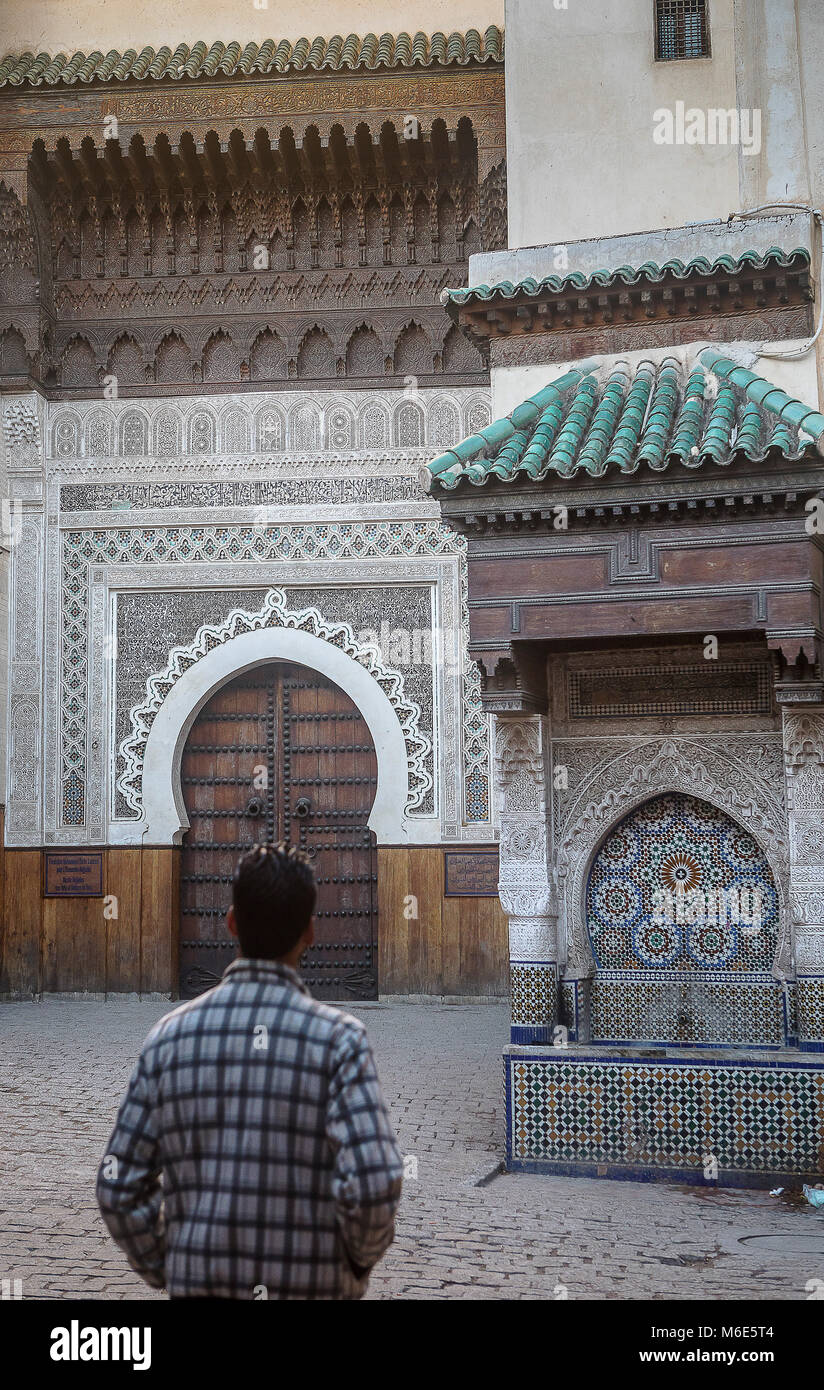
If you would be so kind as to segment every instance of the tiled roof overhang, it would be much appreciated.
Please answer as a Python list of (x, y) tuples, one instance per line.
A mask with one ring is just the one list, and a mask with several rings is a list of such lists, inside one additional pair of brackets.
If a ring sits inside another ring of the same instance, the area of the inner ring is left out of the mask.
[(682, 280), (692, 278), (739, 274), (746, 269), (763, 270), (777, 267), (791, 269), (810, 266), (810, 254), (806, 248), (798, 247), (788, 253), (775, 246), (762, 253), (748, 249), (737, 256), (723, 255), (710, 262), (706, 257), (696, 257), (686, 263), (675, 258), (660, 265), (651, 260), (636, 268), (625, 264), (612, 270), (603, 269), (588, 274), (573, 272), (566, 275), (551, 275), (538, 280), (528, 277), (516, 283), (505, 281), (491, 285), (484, 284), (461, 288), (443, 290), (441, 300), (449, 309), (501, 300), (530, 300), (550, 294), (562, 294), (594, 288), (609, 288), (624, 285), (659, 284), (669, 279)]
[(182, 43), (173, 51), (170, 47), (117, 50), (55, 55), (26, 53), (6, 55), (0, 62), (0, 86), (32, 86), (102, 82), (195, 79), (199, 77), (269, 75), (303, 72), (421, 68), (502, 62), (504, 54), (504, 32), (496, 26), (489, 26), (482, 35), (476, 28), (462, 33), (409, 33), (323, 38), (302, 38), (293, 44), (286, 40), (247, 44), (197, 41), (192, 47)]
[(725, 467), (773, 458), (790, 460), (819, 459), (824, 453), (824, 416), (714, 349), (706, 349), (688, 371), (676, 357), (666, 357), (659, 365), (643, 360), (632, 375), (625, 361), (603, 368), (601, 381), (593, 372), (594, 362), (580, 363), (511, 412), (432, 461), (422, 475), (422, 483), (433, 490), (452, 490), (473, 486), (547, 483), (577, 477), (601, 478), (608, 474), (632, 474), (645, 467), (658, 473), (677, 465), (693, 470), (705, 465)]
[(774, 245), (765, 251), (746, 250), (737, 255), (724, 254), (712, 260), (702, 257), (658, 263), (649, 260), (636, 268), (626, 265), (589, 273), (578, 272), (446, 290), (440, 296), (452, 321), (485, 353), (491, 340), (538, 334), (562, 334), (578, 330), (624, 329), (655, 320), (699, 320), (748, 314), (757, 316), (769, 311), (775, 320), (777, 334), (792, 335), (792, 325), (785, 321), (787, 311), (806, 310), (813, 299), (810, 250), (799, 245), (788, 252)]

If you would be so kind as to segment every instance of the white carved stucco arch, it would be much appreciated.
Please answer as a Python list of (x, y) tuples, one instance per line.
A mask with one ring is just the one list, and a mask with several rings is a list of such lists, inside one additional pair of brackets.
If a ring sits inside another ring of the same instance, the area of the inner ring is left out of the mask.
[[(586, 927), (586, 894), (590, 872), (596, 855), (611, 832), (627, 816), (651, 799), (669, 793), (680, 793), (708, 803), (751, 834), (765, 856), (774, 881), (779, 904), (779, 929), (772, 972), (778, 979), (794, 975), (791, 915), (789, 909), (787, 844), (780, 818), (773, 819), (754, 799), (738, 794), (709, 776), (701, 760), (700, 744), (691, 745), (689, 753), (677, 741), (662, 740), (655, 756), (646, 764), (637, 764), (634, 773), (623, 786), (611, 787), (601, 801), (590, 801), (558, 847), (559, 893), (562, 929), (567, 955), (565, 979), (585, 978), (594, 975), (596, 969)], [(615, 763), (630, 755), (622, 754)]]
[(311, 668), (334, 682), (356, 704), (370, 731), (375, 746), (378, 768), (377, 789), (368, 823), (379, 843), (405, 843), (408, 837), (404, 810), (407, 800), (408, 778), (407, 750), (401, 725), (388, 696), (363, 666), (335, 645), (305, 631), (281, 628), (265, 628), (242, 633), (216, 647), (189, 668), (174, 685), (160, 707), (149, 732), (143, 762), (143, 820), (138, 828), (143, 844), (162, 845), (179, 843), (188, 826), (181, 788), (181, 761), (186, 739), (197, 714), (219, 688), (250, 669), (272, 661), (289, 661)]

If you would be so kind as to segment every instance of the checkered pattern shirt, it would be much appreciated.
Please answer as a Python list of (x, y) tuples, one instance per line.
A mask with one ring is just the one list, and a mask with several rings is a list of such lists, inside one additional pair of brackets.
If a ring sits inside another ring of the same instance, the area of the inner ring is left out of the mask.
[(360, 1298), (365, 1291), (370, 1269), (392, 1243), (403, 1164), (385, 1107), (365, 1029), (352, 1015), (313, 1000), (294, 970), (277, 962), (240, 958), (231, 963), (218, 986), (161, 1019), (145, 1041), (98, 1174), (97, 1199), (111, 1235), (146, 1282), (175, 1296), (308, 1299)]

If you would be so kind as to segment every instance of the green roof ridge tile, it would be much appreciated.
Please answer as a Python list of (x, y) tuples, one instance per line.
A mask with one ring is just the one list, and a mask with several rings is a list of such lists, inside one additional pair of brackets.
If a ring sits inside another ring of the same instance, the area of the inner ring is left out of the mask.
[(679, 381), (678, 364), (676, 359), (668, 357), (663, 360), (659, 369), (638, 447), (640, 459), (655, 471), (660, 471), (667, 466), (667, 443), (672, 432), (679, 395)]
[(250, 75), (255, 67), (259, 52), (259, 48), (256, 43), (250, 42), (245, 45), (238, 61), (238, 70), (245, 75)]
[(606, 470), (606, 459), (614, 430), (623, 406), (630, 378), (625, 364), (619, 364), (613, 369), (594, 414), (578, 458), (578, 466), (583, 468), (593, 476), (602, 476)]
[(563, 406), (560, 397), (548, 404), (539, 417), (528, 447), (523, 456), (520, 470), (527, 472), (531, 478), (538, 478), (545, 470), (546, 462), (563, 419)]
[[(691, 371), (684, 394), (684, 400), (675, 424), (675, 429), (669, 451), (670, 458), (677, 458), (690, 467), (698, 466), (700, 459), (698, 448), (704, 422), (706, 377), (702, 367), (698, 366)], [(697, 452), (693, 456), (693, 448)]]
[(187, 75), (193, 76), (199, 74), (203, 69), (204, 62), (208, 55), (209, 50), (205, 42), (199, 41), (192, 48), (184, 65), (184, 70)]
[(453, 471), (455, 464), (462, 466), (494, 446), (500, 446), (518, 429), (535, 421), (548, 403), (563, 398), (564, 392), (574, 385), (594, 366), (594, 358), (575, 365), (554, 382), (549, 384), (513, 410), (510, 415), (493, 421), (489, 425), (432, 460), (422, 474), (446, 482), (446, 476)]
[(33, 63), (28, 72), (28, 77), (30, 81), (39, 82), (43, 74), (49, 66), (51, 61), (50, 56), (46, 53), (41, 53), (36, 56)]
[(225, 52), (218, 65), (219, 69), (223, 71), (226, 75), (232, 75), (236, 68), (237, 62), (241, 53), (241, 45), (235, 41), (228, 44)]
[(642, 361), (639, 365), (626, 398), (609, 453), (605, 461), (607, 467), (616, 462), (623, 472), (628, 473), (636, 471), (638, 464), (635, 458), (637, 447), (655, 380), (655, 369), (650, 361)]
[(735, 393), (729, 385), (723, 382), (719, 388), (717, 398), (713, 404), (704, 434), (702, 454), (710, 457), (719, 464), (727, 458), (730, 452), (731, 434), (736, 422), (736, 400)]
[(577, 454), (589, 425), (597, 397), (597, 383), (594, 377), (588, 376), (582, 379), (575, 393), (565, 420), (554, 444), (548, 460), (548, 467), (564, 476), (568, 476), (573, 472)]
[(159, 79), (165, 74), (171, 54), (171, 50), (167, 45), (158, 50), (149, 68), (149, 74)]
[(80, 52), (76, 52), (65, 66), (61, 75), (62, 80), (66, 80), (72, 83), (76, 81), (77, 75), (86, 60), (85, 55)]
[(413, 64), (420, 63), (427, 63), (429, 56), (429, 42), (426, 34), (421, 31), (416, 31), (412, 39), (412, 51), (411, 61)]
[(396, 65), (403, 66), (410, 66), (412, 59), (412, 39), (409, 33), (404, 31), (397, 35), (395, 39), (395, 47), (394, 60)]
[(737, 365), (714, 348), (703, 349), (700, 355), (700, 361), (715, 374), (744, 390), (748, 398), (812, 436), (819, 452), (824, 454), (824, 415), (806, 405), (748, 369)]
[(777, 419), (770, 435), (767, 446), (768, 450), (779, 449), (782, 453), (792, 449), (795, 442), (793, 430), (782, 419)]
[(530, 433), (529, 428), (523, 428), (518, 430), (505, 442), (493, 463), (484, 472), (489, 471), (503, 478), (512, 476), (517, 470), (522, 458)]
[(142, 49), (135, 61), (131, 75), (140, 78), (144, 77), (148, 72), (151, 64), (154, 58), (154, 50), (147, 46)]
[(763, 418), (758, 406), (753, 401), (747, 401), (740, 418), (735, 441), (735, 452), (751, 458), (761, 452), (762, 448), (763, 426)]
[(338, 34), (332, 36), (326, 47), (325, 61), (325, 65), (337, 69), (340, 64), (340, 57), (343, 47), (343, 36)]
[(267, 73), (273, 64), (277, 46), (275, 40), (268, 38), (259, 47), (253, 65), (253, 69), (261, 73)]

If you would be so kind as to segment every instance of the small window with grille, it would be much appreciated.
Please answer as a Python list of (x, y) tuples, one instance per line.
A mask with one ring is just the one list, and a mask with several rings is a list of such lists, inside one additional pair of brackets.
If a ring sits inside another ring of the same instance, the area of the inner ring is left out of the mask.
[(679, 60), (706, 57), (710, 55), (709, 28), (707, 9), (707, 0), (655, 0), (656, 22), (656, 60), (661, 61)]

